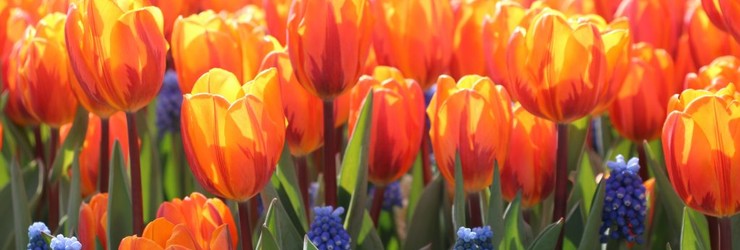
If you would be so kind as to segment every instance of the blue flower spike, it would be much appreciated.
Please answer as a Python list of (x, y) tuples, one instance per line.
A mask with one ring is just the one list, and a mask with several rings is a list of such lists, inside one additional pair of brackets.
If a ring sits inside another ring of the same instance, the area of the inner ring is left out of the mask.
[(340, 207), (334, 209), (330, 206), (326, 206), (324, 207), (314, 207), (314, 211), (315, 217), (311, 225), (307, 234), (308, 237), (315, 246), (320, 250), (341, 250), (350, 249), (350, 244), (351, 240), (349, 235), (343, 227), (342, 219), (339, 216), (344, 213), (344, 208)]
[(47, 226), (42, 222), (36, 222), (29, 226), (28, 231), (29, 242), (27, 246), (27, 250), (46, 250), (50, 249), (48, 244), (44, 238), (44, 234), (50, 235), (51, 233)]
[(168, 70), (165, 74), (162, 87), (158, 95), (156, 106), (156, 124), (159, 132), (171, 132), (175, 133), (180, 132), (180, 118), (181, 106), (183, 97), (178, 84), (177, 73), (173, 70)]
[(460, 227), (457, 232), (458, 237), (456, 241), (453, 249), (458, 250), (494, 250), (492, 240), (493, 233), (489, 225), (484, 227), (477, 227), (472, 229), (464, 227)]
[(622, 155), (618, 155), (615, 162), (608, 162), (607, 165), (611, 170), (611, 175), (606, 181), (606, 191), (603, 209), (602, 220), (602, 225), (600, 229), (600, 239), (603, 244), (610, 240), (617, 240), (624, 239), (631, 243), (643, 243), (642, 235), (645, 231), (645, 227), (644, 223), (647, 212), (646, 190), (643, 184), (643, 181), (639, 175), (639, 159), (634, 157), (626, 162)]
[[(401, 192), (401, 187), (399, 181), (395, 181), (387, 185), (384, 190), (384, 194), (383, 198), (382, 209), (388, 211), (392, 211), (393, 207), (402, 207), (404, 198)], [(369, 197), (374, 197), (375, 187), (370, 187), (372, 188), (368, 189)]]
[(81, 250), (82, 246), (80, 242), (78, 241), (76, 237), (72, 237), (68, 238), (63, 236), (64, 235), (59, 234), (51, 240), (50, 246), (52, 250)]

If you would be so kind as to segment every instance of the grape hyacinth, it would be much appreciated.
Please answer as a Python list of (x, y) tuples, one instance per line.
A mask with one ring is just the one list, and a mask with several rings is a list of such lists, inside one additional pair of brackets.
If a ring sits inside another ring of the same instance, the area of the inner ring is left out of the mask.
[[(402, 207), (403, 199), (400, 186), (400, 182), (396, 181), (389, 184), (385, 187), (383, 198), (382, 209), (388, 211), (392, 210), (393, 207)], [(376, 189), (373, 187), (369, 189), (369, 196), (374, 198), (374, 193)]]
[(51, 240), (50, 246), (52, 250), (81, 250), (82, 246), (80, 242), (78, 241), (76, 237), (72, 237), (68, 238), (63, 236), (64, 235), (59, 234)]
[(484, 227), (477, 227), (472, 229), (464, 227), (459, 228), (457, 232), (458, 237), (453, 248), (453, 249), (458, 250), (494, 250), (492, 240), (493, 233), (489, 225)]
[(646, 191), (639, 173), (639, 158), (632, 158), (627, 163), (622, 155), (618, 155), (615, 162), (606, 163), (611, 170), (611, 175), (606, 181), (606, 192), (604, 202), (602, 218), (602, 225), (600, 229), (601, 242), (605, 243), (610, 239), (614, 240), (625, 239), (629, 242), (643, 243), (642, 235), (645, 229), (644, 223), (646, 215)]
[(156, 106), (156, 123), (159, 133), (170, 132), (176, 133), (180, 131), (180, 116), (182, 100), (182, 94), (179, 88), (177, 76), (175, 70), (168, 70), (165, 74), (162, 87), (158, 95)]
[(50, 249), (49, 246), (44, 239), (43, 234), (51, 234), (51, 233), (47, 226), (42, 222), (35, 222), (28, 228), (28, 232), (29, 242), (27, 246), (27, 250), (46, 250)]
[(319, 250), (350, 249), (350, 236), (344, 228), (340, 216), (344, 212), (344, 208), (340, 207), (334, 209), (330, 206), (323, 207), (314, 207), (314, 211), (315, 217), (311, 225), (307, 234), (308, 237), (311, 241)]

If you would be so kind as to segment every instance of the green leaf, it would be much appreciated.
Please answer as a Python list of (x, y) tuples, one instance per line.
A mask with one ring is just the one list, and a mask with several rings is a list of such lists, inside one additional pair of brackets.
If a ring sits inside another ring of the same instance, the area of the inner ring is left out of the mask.
[[(154, 116), (156, 105), (149, 105), (146, 107), (136, 112), (136, 126), (140, 136), (141, 144), (140, 153), (142, 190), (147, 190), (147, 192), (142, 192), (143, 213), (144, 221), (149, 221), (154, 219), (160, 204), (164, 201), (162, 180), (161, 165), (159, 157), (158, 148), (156, 144)], [(146, 116), (151, 113), (151, 118)]]
[[(568, 125), (568, 166), (572, 168), (579, 166), (578, 162), (580, 160), (583, 153), (586, 140), (588, 133), (590, 122), (590, 116), (588, 116), (573, 122)], [(576, 170), (574, 169), (568, 169), (571, 170)]]
[(350, 139), (342, 162), (342, 166), (339, 183), (341, 192), (351, 195), (347, 215), (345, 219), (344, 225), (351, 237), (353, 244), (361, 244), (360, 235), (363, 226), (364, 214), (366, 213), (368, 160), (368, 156), (370, 140), (370, 131), (372, 119), (373, 95), (373, 91), (368, 92), (355, 128)]
[[(279, 199), (273, 198), (269, 206), (266, 214), (262, 232), (264, 234), (267, 230), (271, 238), (275, 241), (275, 245), (280, 249), (297, 249), (301, 248), (301, 244), (300, 240), (301, 236), (294, 225), (289, 218), (285, 208)], [(262, 235), (259, 240), (262, 241)], [(266, 249), (272, 249), (271, 247)]]
[(602, 218), (603, 206), (605, 194), (605, 183), (606, 183), (603, 179), (599, 184), (595, 193), (592, 200), (592, 205), (588, 217), (584, 226), (584, 233), (578, 246), (578, 249), (581, 250), (600, 249), (601, 247), (599, 231), (602, 222)]
[(286, 211), (295, 224), (301, 227), (300, 233), (308, 231), (309, 224), (308, 226), (307, 214), (305, 214), (304, 205), (305, 204), (302, 197), (298, 179), (295, 171), (295, 167), (292, 160), (288, 144), (286, 141), (275, 174), (279, 182), (280, 186), (278, 189), (280, 195), (281, 203), (286, 205), (291, 209), (286, 209)]
[(455, 230), (461, 227), (466, 227), (466, 203), (464, 187), (464, 180), (460, 158), (459, 153), (456, 152), (455, 165), (455, 190), (453, 208), (452, 212), (453, 214), (453, 224)]
[[(737, 232), (739, 229), (740, 231), (740, 214), (736, 214), (736, 215), (731, 217), (731, 228), (735, 230)], [(733, 250), (740, 250), (740, 237), (732, 237), (732, 242)]]
[(80, 106), (77, 111), (71, 128), (68, 135), (57, 152), (52, 152), (56, 154), (52, 167), (51, 182), (57, 182), (59, 179), (67, 169), (66, 167), (70, 165), (75, 157), (76, 158), (75, 152), (82, 146), (87, 131), (88, 121), (88, 112)]
[(262, 227), (261, 233), (256, 246), (256, 249), (263, 250), (277, 250), (281, 249), (278, 245), (277, 240), (272, 235), (267, 227), (263, 226)]
[(534, 241), (527, 249), (535, 250), (550, 249), (554, 249), (558, 240), (559, 235), (563, 227), (564, 222), (562, 218), (556, 222), (545, 227), (542, 232), (538, 235)]
[(383, 249), (384, 247), (383, 243), (378, 234), (376, 230), (372, 219), (367, 211), (365, 209), (363, 220), (362, 227), (360, 231), (360, 234), (358, 238), (357, 247), (358, 250), (366, 249), (371, 250), (379, 249)]
[(711, 249), (708, 232), (708, 228), (706, 219), (704, 215), (688, 207), (684, 207), (683, 214), (681, 237), (681, 249), (695, 249), (700, 250), (707, 249)]
[(309, 236), (304, 236), (304, 239), (303, 250), (318, 250), (318, 248), (312, 243), (308, 237)]
[(423, 152), (420, 151), (416, 158), (411, 170), (412, 174), (412, 182), (410, 191), (408, 196), (407, 217), (407, 222), (410, 222), (410, 220), (413, 216), (417, 203), (421, 196), (424, 190), (423, 169), (422, 161), (421, 157)]
[[(10, 139), (14, 142), (14, 146), (18, 146), (18, 151), (17, 151), (20, 155), (21, 162), (26, 162), (22, 160), (29, 160), (33, 158), (33, 149), (28, 139), (20, 129), (7, 117), (5, 112), (0, 112), (0, 119), (2, 123), (4, 131), (3, 135), (9, 135)], [(4, 110), (6, 104), (8, 100), (8, 92), (4, 91), (0, 97), (0, 110)]]
[[(23, 181), (25, 185), (25, 193), (29, 204), (28, 211), (33, 208), (33, 201), (39, 198), (42, 190), (43, 174), (39, 167), (35, 164), (31, 164), (22, 170), (23, 172)], [(0, 249), (10, 248), (14, 239), (15, 223), (0, 223)], [(12, 192), (12, 183), (7, 184), (0, 191), (0, 200), (5, 201), (13, 201)], [(0, 206), (0, 214), (11, 215), (13, 214), (13, 206), (9, 204), (10, 205)], [(7, 162), (3, 160), (0, 169), (11, 171), (11, 167)]]
[(29, 240), (27, 236), (27, 229), (31, 222), (31, 217), (23, 178), (22, 173), (17, 161), (13, 160), (11, 164), (11, 181), (12, 199), (13, 215), (12, 213), (15, 232), (15, 237), (16, 249), (25, 249)]
[(595, 174), (590, 161), (588, 153), (584, 153), (581, 157), (577, 172), (576, 170), (577, 178), (573, 190), (568, 202), (569, 207), (573, 207), (577, 203), (581, 204), (581, 209), (582, 214), (579, 215), (587, 219), (592, 203), (592, 197), (596, 190), (596, 183)]
[(497, 161), (496, 160), (493, 175), (493, 180), (492, 184), (490, 188), (490, 193), (488, 211), (486, 219), (487, 219), (486, 224), (490, 226), (494, 233), (492, 238), (494, 246), (499, 246), (503, 238), (503, 233), (495, 233), (498, 232), (504, 232), (504, 218), (503, 220), (504, 205), (503, 196), (501, 186), (501, 180)]
[[(685, 205), (673, 188), (668, 177), (664, 167), (660, 165), (655, 152), (649, 143), (643, 143), (648, 159), (648, 166), (654, 175), (655, 177), (655, 191), (658, 201), (663, 204), (668, 217), (668, 221), (672, 223), (680, 221), (683, 218), (681, 208)], [(675, 228), (680, 227), (676, 223)]]
[[(418, 204), (408, 225), (407, 230), (407, 237), (402, 249), (416, 250), (432, 243), (438, 237), (440, 229), (440, 210), (446, 197), (442, 178), (437, 177), (425, 188), (419, 199)], [(494, 232), (494, 235), (498, 233)]]
[(67, 220), (68, 221), (65, 228), (65, 235), (73, 235), (77, 227), (81, 198), (80, 175), (81, 175), (80, 170), (79, 162), (77, 158), (74, 158), (72, 165), (72, 178), (70, 184), (68, 199)]
[(518, 192), (516, 197), (509, 205), (507, 209), (504, 214), (504, 237), (498, 248), (504, 250), (515, 249), (524, 249), (523, 241), (523, 237), (520, 232), (522, 219), (521, 210), (521, 192)]
[(115, 249), (123, 238), (133, 234), (133, 217), (131, 209), (132, 205), (127, 177), (127, 173), (124, 167), (124, 157), (122, 152), (120, 143), (116, 140), (114, 143), (113, 153), (111, 159), (111, 167), (109, 181), (108, 212), (108, 234), (107, 249)]

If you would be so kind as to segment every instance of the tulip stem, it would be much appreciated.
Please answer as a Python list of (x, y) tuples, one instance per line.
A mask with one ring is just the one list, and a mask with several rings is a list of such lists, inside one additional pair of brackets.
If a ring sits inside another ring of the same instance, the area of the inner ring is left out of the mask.
[(253, 249), (252, 246), (252, 231), (251, 224), (249, 220), (249, 201), (245, 202), (239, 202), (238, 205), (239, 220), (240, 226), (240, 230), (242, 245), (242, 250), (249, 250)]
[(134, 234), (138, 235), (142, 235), (143, 227), (143, 203), (141, 185), (141, 176), (140, 155), (138, 143), (138, 132), (136, 126), (136, 114), (127, 112), (126, 115), (127, 121), (128, 133), (130, 164), (131, 186), (132, 207), (133, 219), (133, 226)]
[(295, 166), (297, 167), (299, 187), (303, 201), (304, 209), (306, 217), (310, 219), (310, 199), (308, 190), (309, 188), (309, 178), (308, 167), (307, 162), (305, 156), (301, 156), (297, 157), (294, 157)]
[[(557, 126), (558, 130), (557, 160), (555, 180), (555, 190), (553, 215), (552, 219), (554, 223), (561, 219), (565, 219), (565, 214), (567, 203), (567, 194), (568, 144), (568, 124), (559, 123)], [(553, 249), (562, 249), (563, 239), (565, 228), (559, 234), (557, 246)]]
[(99, 187), (100, 193), (108, 193), (109, 173), (109, 135), (109, 122), (108, 118), (100, 118), (101, 140), (100, 139), (99, 173), (98, 177), (99, 179)]
[(323, 171), (324, 175), (325, 193), (325, 204), (336, 208), (337, 204), (336, 155), (337, 155), (336, 135), (336, 131), (334, 127), (333, 100), (324, 100), (323, 106), (324, 118), (324, 167)]
[(432, 178), (431, 168), (430, 151), (430, 146), (429, 129), (428, 125), (425, 125), (424, 131), (421, 144), (422, 162), (423, 183), (425, 187), (430, 182)]
[[(48, 221), (49, 219), (49, 228), (53, 233), (57, 230), (59, 223), (60, 218), (59, 211), (59, 183), (52, 180), (47, 179), (49, 214)], [(52, 128), (49, 141), (50, 150), (49, 148), (49, 157), (46, 165), (47, 177), (51, 175), (52, 168), (55, 158), (55, 154), (57, 150), (59, 137), (59, 128)]]
[(648, 160), (646, 154), (645, 148), (643, 144), (644, 143), (637, 143), (637, 150), (639, 161), (640, 168), (639, 170), (639, 174), (643, 181), (645, 181), (649, 179), (648, 166)]
[(36, 159), (43, 162), (45, 157), (44, 155), (43, 142), (41, 137), (41, 133), (40, 126), (37, 126), (33, 128), (34, 137), (35, 141), (35, 149)]
[(711, 249), (732, 249), (731, 221), (729, 217), (717, 217), (706, 215), (706, 217), (710, 235)]
[(469, 228), (480, 227), (482, 226), (481, 204), (479, 192), (475, 192), (468, 195), (469, 209), (470, 220), (469, 223)]
[(384, 195), (386, 186), (375, 186), (375, 188), (370, 213), (371, 217), (377, 229), (378, 225), (379, 217), (381, 211), (384, 198)]

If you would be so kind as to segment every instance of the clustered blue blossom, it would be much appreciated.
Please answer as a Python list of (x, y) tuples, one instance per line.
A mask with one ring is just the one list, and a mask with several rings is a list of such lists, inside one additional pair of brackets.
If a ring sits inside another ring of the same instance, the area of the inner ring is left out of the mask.
[[(403, 202), (403, 198), (400, 186), (400, 182), (396, 181), (389, 184), (385, 187), (384, 192), (383, 198), (382, 209), (389, 211), (394, 207), (402, 207)], [(375, 191), (375, 187), (369, 188), (369, 197), (373, 197)]]
[(641, 178), (638, 173), (640, 167), (638, 158), (632, 158), (627, 163), (622, 155), (618, 155), (615, 162), (606, 163), (611, 170), (611, 175), (606, 181), (606, 191), (603, 209), (602, 220), (602, 225), (600, 229), (601, 238), (601, 242), (605, 243), (610, 239), (614, 240), (625, 239), (629, 242), (643, 243), (642, 235), (645, 230), (644, 219), (645, 221), (647, 203), (646, 198), (646, 191)]
[(181, 106), (183, 98), (180, 90), (176, 73), (174, 70), (168, 70), (165, 74), (162, 87), (158, 95), (156, 106), (156, 123), (159, 133), (172, 132), (176, 133), (180, 131), (180, 118)]
[(311, 225), (307, 234), (308, 237), (311, 241), (319, 250), (350, 249), (350, 236), (344, 228), (340, 215), (344, 213), (344, 207), (339, 207), (335, 209), (329, 205), (324, 207), (314, 207), (314, 211), (315, 217)]
[(76, 237), (64, 237), (63, 235), (59, 234), (51, 240), (50, 246), (52, 250), (81, 250), (82, 246), (80, 242), (78, 241)]
[(27, 250), (46, 250), (50, 249), (49, 246), (42, 236), (45, 234), (51, 234), (51, 233), (47, 226), (42, 222), (36, 222), (29, 226), (28, 231), (29, 242), (27, 245)]
[(460, 227), (457, 232), (458, 237), (453, 248), (453, 249), (458, 250), (492, 250), (494, 249), (492, 241), (493, 233), (491, 230), (490, 226), (486, 226), (482, 227), (476, 227), (472, 229), (464, 227)]

